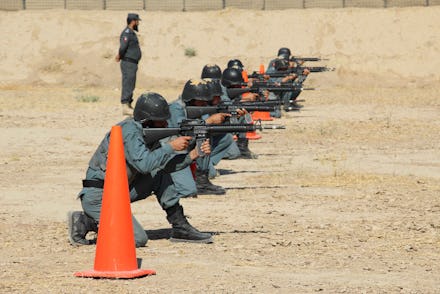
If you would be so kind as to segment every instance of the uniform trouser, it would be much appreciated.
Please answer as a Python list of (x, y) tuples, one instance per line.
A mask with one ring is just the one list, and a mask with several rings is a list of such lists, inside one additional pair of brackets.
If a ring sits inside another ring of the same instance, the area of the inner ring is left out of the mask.
[[(232, 140), (228, 148), (224, 151), (223, 156), (221, 159), (225, 158), (230, 159), (234, 159), (238, 158), (241, 154), (239, 149), (236, 143), (233, 139), (233, 137), (232, 136)], [(212, 165), (210, 168), (210, 174), (211, 176), (215, 176), (215, 170)], [(239, 123), (245, 123), (245, 121), (244, 117), (240, 117), (239, 119)], [(242, 135), (240, 134), (246, 134), (244, 133), (239, 133), (238, 136)], [(211, 173), (214, 172), (214, 175)]]
[[(252, 122), (252, 117), (249, 113), (239, 118), (239, 123), (242, 124), (247, 124)], [(243, 133), (238, 133), (237, 136), (239, 138), (245, 139), (246, 137), (246, 133), (242, 132)], [(238, 147), (237, 148), (238, 150)]]
[(300, 90), (296, 90), (296, 91), (283, 92), (282, 91), (281, 96), (283, 103), (285, 111), (290, 105), (290, 101), (294, 101), (299, 95), (301, 92)]
[(296, 98), (300, 95), (301, 91), (302, 90), (295, 90), (297, 91), (293, 91), (290, 98), (292, 100), (296, 100)]
[(216, 171), (214, 166), (218, 164), (226, 155), (230, 147), (234, 142), (232, 134), (228, 133), (223, 135), (213, 136), (211, 139), (211, 152), (210, 156), (209, 161), (206, 160), (202, 157), (196, 160), (198, 170), (204, 170), (209, 169), (209, 177), (216, 177)]
[[(151, 174), (144, 175), (140, 174), (135, 179), (130, 186), (130, 202), (138, 201), (146, 198), (154, 192), (160, 205), (164, 210), (178, 203), (179, 199), (171, 178), (170, 174), (159, 174), (152, 178)], [(103, 189), (90, 187), (87, 187), (82, 190), (79, 195), (84, 212), (98, 223), (99, 223), (101, 210)], [(144, 229), (132, 214), (132, 218), (136, 247), (144, 247), (148, 240), (148, 237)]]
[[(231, 145), (235, 143), (231, 134), (224, 134), (226, 135), (213, 136), (211, 143), (211, 154), (208, 161), (203, 157), (197, 159), (197, 168), (203, 170), (209, 169), (209, 176), (215, 177), (216, 171), (214, 167), (227, 153)], [(172, 173), (171, 176), (175, 186), (175, 190), (176, 190), (179, 197), (186, 197), (197, 194), (197, 190), (196, 186), (190, 167)]]
[(234, 140), (226, 151), (224, 156), (223, 158), (231, 159), (235, 159), (239, 157), (241, 153), (235, 141)]
[(187, 167), (183, 169), (172, 173), (171, 172), (171, 176), (175, 186), (175, 189), (179, 198), (183, 197), (187, 197), (195, 195), (197, 195), (197, 190), (195, 182), (190, 167)]
[(289, 108), (290, 105), (290, 101), (292, 96), (292, 92), (282, 92), (280, 95), (283, 102), (283, 107), (285, 110)]
[[(281, 107), (278, 105), (277, 105), (275, 110), (270, 112), (270, 116), (272, 117), (279, 118), (281, 117)], [(278, 97), (278, 94), (273, 94), (275, 93), (271, 92), (269, 94), (268, 100), (271, 101), (279, 101), (281, 99), (279, 95)]]
[(120, 65), (122, 76), (122, 84), (121, 103), (131, 103), (133, 100), (133, 92), (135, 88), (136, 82), (136, 76), (138, 68), (138, 64), (122, 60), (120, 61)]

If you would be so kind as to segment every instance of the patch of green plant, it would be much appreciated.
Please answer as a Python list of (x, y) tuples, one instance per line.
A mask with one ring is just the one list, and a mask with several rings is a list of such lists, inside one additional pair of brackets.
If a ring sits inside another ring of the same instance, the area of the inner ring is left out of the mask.
[(75, 97), (77, 101), (87, 103), (91, 103), (98, 102), (100, 99), (100, 97), (95, 95), (80, 95)]
[(189, 57), (193, 57), (197, 55), (197, 51), (194, 48), (190, 47), (189, 48), (185, 48), (184, 52), (185, 56)]

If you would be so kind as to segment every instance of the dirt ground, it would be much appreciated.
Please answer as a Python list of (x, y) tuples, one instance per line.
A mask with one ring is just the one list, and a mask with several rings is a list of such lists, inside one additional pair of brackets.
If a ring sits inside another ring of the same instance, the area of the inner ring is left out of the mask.
[[(272, 123), (283, 123), (287, 129), (263, 131), (261, 140), (251, 141), (251, 149), (260, 155), (258, 160), (222, 161), (218, 168), (232, 170), (234, 174), (221, 176), (213, 181), (229, 189), (226, 196), (207, 196), (181, 200), (191, 221), (199, 229), (217, 232), (215, 243), (210, 245), (176, 244), (168, 241), (163, 230), (169, 228), (163, 212), (153, 197), (131, 206), (135, 215), (156, 240), (150, 240), (147, 247), (137, 249), (137, 257), (143, 260), (142, 267), (157, 270), (156, 276), (127, 281), (93, 280), (72, 277), (74, 272), (93, 268), (95, 247), (71, 247), (67, 241), (65, 214), (68, 210), (81, 208), (75, 198), (88, 161), (102, 136), (112, 124), (120, 119), (119, 108), (113, 101), (116, 93), (102, 89), (38, 88), (23, 87), (15, 89), (2, 89), (2, 110), (1, 172), (1, 292), (36, 293), (111, 292), (115, 293), (244, 292), (367, 292), (435, 293), (439, 290), (440, 206), (440, 152), (439, 148), (440, 116), (437, 87), (400, 89), (396, 88), (339, 88), (303, 93), (305, 108), (301, 111), (288, 114)], [(101, 99), (94, 103), (80, 102), (77, 98), (80, 92), (92, 91)]]
[[(340, 69), (335, 72), (313, 74), (307, 83), (320, 89), (301, 93), (304, 107), (300, 112), (285, 113), (282, 118), (269, 123), (283, 124), (287, 129), (262, 131), (262, 139), (251, 142), (250, 148), (259, 155), (258, 160), (222, 161), (217, 168), (233, 171), (212, 181), (227, 188), (226, 196), (201, 196), (196, 199), (183, 199), (182, 203), (191, 223), (200, 230), (216, 232), (215, 243), (206, 245), (170, 243), (167, 239), (169, 225), (154, 196), (132, 205), (132, 211), (148, 232), (151, 239), (145, 248), (136, 248), (137, 258), (142, 259), (142, 268), (156, 270), (158, 275), (132, 280), (87, 279), (74, 277), (74, 272), (92, 269), (96, 246), (74, 247), (68, 243), (66, 217), (67, 211), (81, 208), (76, 197), (89, 160), (105, 133), (121, 119), (118, 88), (40, 83), (3, 83), (0, 88), (0, 180), (0, 293), (348, 293), (438, 293), (440, 288), (440, 107), (438, 80), (418, 82), (411, 78), (396, 78), (383, 83), (380, 79), (351, 75), (351, 83), (333, 83), (345, 73)], [(137, 94), (153, 89), (173, 101), (184, 84), (179, 80), (136, 89)]]

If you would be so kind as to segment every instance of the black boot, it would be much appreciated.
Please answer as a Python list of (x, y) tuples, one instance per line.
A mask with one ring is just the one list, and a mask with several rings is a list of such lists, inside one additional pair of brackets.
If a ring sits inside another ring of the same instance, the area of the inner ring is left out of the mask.
[(298, 111), (304, 106), (300, 104), (299, 104), (294, 100), (290, 100), (292, 101), (289, 101), (288, 107), (286, 107), (283, 109), (287, 112), (292, 111)]
[(167, 219), (172, 226), (172, 230), (170, 238), (170, 242), (180, 242), (203, 243), (213, 243), (212, 234), (200, 232), (189, 223), (183, 213), (183, 207), (177, 204), (165, 210), (167, 214)]
[(68, 214), (68, 230), (69, 240), (72, 245), (88, 245), (96, 243), (96, 240), (90, 240), (86, 239), (87, 233), (92, 231), (96, 233), (98, 232), (98, 227), (96, 222), (91, 218), (87, 216), (84, 212), (80, 211), (69, 211)]
[(207, 170), (206, 171), (196, 170), (196, 180), (197, 194), (200, 195), (206, 195), (210, 194), (221, 195), (225, 194), (226, 192), (224, 188), (220, 186), (212, 184), (209, 179), (208, 173), (210, 172)]
[(254, 153), (250, 150), (248, 146), (249, 144), (249, 139), (243, 138), (238, 138), (237, 141), (237, 145), (239, 149), (241, 154), (240, 158), (247, 159), (257, 159), (258, 157), (258, 155)]

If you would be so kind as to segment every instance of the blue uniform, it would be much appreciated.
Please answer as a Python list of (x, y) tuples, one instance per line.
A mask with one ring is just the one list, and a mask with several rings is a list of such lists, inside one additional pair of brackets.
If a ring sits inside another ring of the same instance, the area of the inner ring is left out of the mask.
[[(301, 92), (300, 90), (296, 91), (292, 91), (284, 92), (277, 93), (279, 94), (270, 93), (268, 100), (279, 100), (283, 102), (284, 108), (284, 109), (288, 109), (291, 100), (295, 100)], [(278, 59), (274, 59), (269, 62), (268, 67), (266, 71), (266, 74), (277, 72), (275, 68), (275, 61)], [(279, 118), (280, 116), (281, 118), (281, 111), (282, 110), (278, 109), (273, 112), (271, 112), (271, 116)], [(281, 82), (282, 78), (270, 78), (269, 81), (272, 82)]]
[(272, 73), (276, 71), (275, 66), (275, 61), (278, 59), (274, 59), (270, 61), (266, 70), (266, 74), (268, 74)]
[[(233, 141), (230, 146), (226, 153), (225, 152), (224, 158), (229, 159), (235, 159), (239, 157), (240, 155), (240, 151), (235, 141)], [(220, 84), (222, 90), (221, 101), (224, 102), (230, 102), (231, 100), (229, 96), (227, 94), (227, 88)], [(245, 133), (239, 133), (238, 136), (245, 136)]]
[[(225, 157), (234, 141), (231, 134), (221, 135), (212, 137), (210, 142), (211, 144), (211, 153), (207, 162), (204, 157), (196, 159), (198, 169), (203, 170), (209, 169), (209, 177), (215, 177), (216, 173), (214, 166), (218, 164), (221, 159)], [(181, 197), (185, 197), (197, 194), (197, 189), (190, 169), (189, 167), (171, 174), (171, 175), (176, 187), (176, 189)], [(171, 117), (168, 121), (168, 127), (178, 127), (181, 122), (187, 119), (187, 115), (185, 109), (186, 105), (180, 97), (169, 105)]]
[(142, 56), (140, 47), (138, 39), (136, 34), (131, 28), (127, 27), (122, 32), (120, 36), (120, 42), (119, 55), (121, 60), (120, 65), (122, 76), (122, 84), (121, 99), (121, 103), (131, 103), (133, 100), (133, 92), (135, 88), (136, 82), (136, 78), (138, 67), (138, 63)]
[[(130, 201), (133, 202), (147, 198), (154, 192), (160, 204), (164, 210), (178, 203), (179, 199), (171, 178), (170, 172), (184, 168), (189, 165), (192, 161), (189, 155), (176, 155), (170, 144), (157, 144), (159, 148), (153, 148), (145, 144), (143, 136), (142, 125), (131, 118), (129, 118), (117, 124), (122, 127), (122, 131), (127, 173), (128, 181), (130, 192)], [(110, 134), (108, 132), (91, 159), (86, 174), (86, 180), (99, 183), (104, 183)], [(98, 223), (99, 221), (102, 201), (103, 188), (89, 186), (82, 189), (79, 195), (84, 212)], [(143, 246), (147, 243), (148, 239), (144, 229), (132, 215), (136, 247)]]

